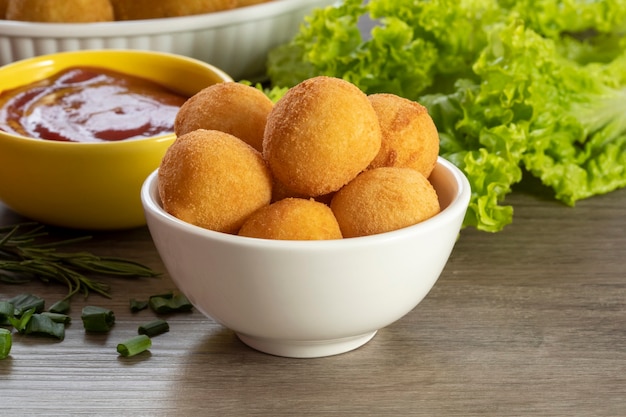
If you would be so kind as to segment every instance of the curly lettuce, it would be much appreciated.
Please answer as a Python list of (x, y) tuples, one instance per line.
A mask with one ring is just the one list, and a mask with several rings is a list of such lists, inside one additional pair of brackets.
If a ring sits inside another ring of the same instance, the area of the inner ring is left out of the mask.
[[(440, 131), (441, 155), (463, 169), (472, 186), (472, 196), (464, 224), (485, 231), (497, 232), (513, 221), (513, 207), (505, 205), (505, 197), (527, 172), (553, 189), (555, 198), (572, 206), (576, 201), (626, 186), (626, 3), (620, 0), (371, 0), (365, 4), (360, 0), (345, 0), (338, 5), (318, 10), (308, 17), (292, 41), (272, 51), (268, 59), (268, 73), (273, 86), (291, 86), (316, 74), (341, 77), (357, 85), (366, 93), (389, 92), (420, 102), (428, 108)], [(358, 27), (362, 19), (374, 19), (377, 23), (365, 37)]]

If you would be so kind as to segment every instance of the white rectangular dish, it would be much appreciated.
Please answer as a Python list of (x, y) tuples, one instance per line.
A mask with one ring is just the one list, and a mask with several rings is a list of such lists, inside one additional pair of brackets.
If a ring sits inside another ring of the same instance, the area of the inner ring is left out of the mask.
[(0, 20), (0, 65), (35, 56), (57, 52), (87, 49), (142, 49), (180, 54), (205, 61), (223, 70), (236, 80), (245, 78), (252, 79), (264, 73), (267, 52), (274, 47), (290, 40), (297, 32), (304, 19), (314, 8), (333, 4), (337, 0), (274, 0), (269, 2), (221, 12), (172, 18), (92, 23), (43, 23)]

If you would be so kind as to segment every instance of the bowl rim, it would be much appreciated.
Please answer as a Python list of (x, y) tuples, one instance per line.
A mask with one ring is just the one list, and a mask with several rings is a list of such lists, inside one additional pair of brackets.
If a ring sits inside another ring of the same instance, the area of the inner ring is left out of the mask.
[[(143, 50), (121, 49), (93, 49), (89, 50), (63, 51), (23, 59), (1, 66), (0, 67), (0, 77), (3, 71), (26, 66), (45, 66), (47, 62), (52, 62), (59, 57), (68, 56), (118, 55), (162, 57), (200, 67), (204, 67), (210, 70), (218, 77), (228, 82), (234, 82), (231, 76), (219, 68), (211, 64), (198, 59), (169, 52)], [(113, 141), (91, 142), (78, 142), (50, 140), (19, 135), (12, 133), (0, 130), (0, 136), (3, 140), (24, 141), (31, 141), (42, 144), (40, 146), (51, 147), (73, 146), (74, 148), (89, 146), (107, 147), (118, 146), (132, 146), (131, 143), (150, 141), (170, 141), (175, 139), (175, 133), (169, 133), (161, 135)]]
[(81, 23), (49, 23), (0, 20), (0, 36), (16, 37), (55, 38), (91, 38), (95, 37), (110, 38), (132, 35), (161, 35), (174, 32), (186, 32), (211, 28), (220, 28), (248, 22), (252, 22), (321, 4), (328, 5), (335, 3), (335, 0), (273, 0), (266, 2), (239, 8), (202, 14), (166, 18), (105, 22)]
[(173, 226), (185, 232), (198, 236), (209, 237), (214, 240), (233, 245), (271, 249), (332, 250), (370, 245), (375, 242), (382, 243), (388, 241), (407, 238), (415, 233), (424, 233), (436, 228), (442, 223), (448, 223), (459, 217), (463, 217), (469, 204), (471, 193), (471, 187), (467, 178), (459, 168), (449, 161), (438, 155), (437, 163), (435, 169), (441, 168), (449, 172), (453, 181), (457, 185), (457, 190), (447, 207), (434, 216), (417, 224), (400, 229), (383, 233), (358, 237), (328, 240), (275, 240), (241, 236), (209, 230), (183, 221), (166, 212), (154, 197), (158, 198), (157, 186), (158, 180), (158, 169), (152, 172), (143, 183), (141, 190), (141, 199), (149, 226), (150, 222), (148, 213)]

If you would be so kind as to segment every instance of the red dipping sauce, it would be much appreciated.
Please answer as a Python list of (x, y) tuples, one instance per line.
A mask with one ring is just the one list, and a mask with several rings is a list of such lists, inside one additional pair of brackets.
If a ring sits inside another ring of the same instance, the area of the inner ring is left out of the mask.
[(155, 82), (139, 77), (101, 68), (91, 67), (72, 67), (44, 80), (0, 93), (0, 129), (10, 133), (28, 137), (59, 141), (88, 142), (114, 141), (155, 136), (173, 132), (173, 127), (177, 112), (187, 98)]

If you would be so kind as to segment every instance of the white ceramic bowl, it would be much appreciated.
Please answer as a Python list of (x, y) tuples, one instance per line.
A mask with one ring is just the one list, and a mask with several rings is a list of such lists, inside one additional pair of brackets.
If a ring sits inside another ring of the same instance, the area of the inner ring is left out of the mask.
[(208, 62), (223, 70), (237, 80), (245, 78), (252, 79), (264, 73), (267, 53), (271, 48), (288, 41), (295, 35), (304, 18), (314, 8), (332, 4), (337, 0), (275, 0), (270, 2), (227, 11), (192, 16), (130, 21), (67, 24), (24, 22), (0, 20), (0, 66), (14, 61), (55, 52), (89, 49), (141, 49), (180, 54)]
[(296, 357), (318, 357), (342, 353), (356, 348), (368, 342), (378, 330), (401, 318), (415, 307), (430, 291), (446, 264), (458, 235), (470, 197), (470, 186), (462, 172), (449, 162), (440, 158), (430, 178), (438, 194), (442, 208), (441, 213), (419, 224), (396, 231), (364, 237), (321, 241), (284, 241), (249, 238), (215, 232), (188, 224), (166, 213), (159, 202), (156, 171), (145, 181), (141, 195), (148, 226), (157, 249), (173, 281), (199, 311), (234, 331), (243, 342), (258, 350), (279, 356)]

